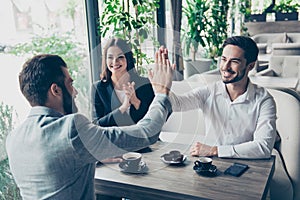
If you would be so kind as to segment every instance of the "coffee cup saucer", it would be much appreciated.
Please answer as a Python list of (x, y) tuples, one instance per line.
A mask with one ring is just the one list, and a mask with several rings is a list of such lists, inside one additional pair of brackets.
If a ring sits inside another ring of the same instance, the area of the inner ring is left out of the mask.
[(145, 162), (143, 161), (141, 161), (137, 170), (133, 170), (129, 168), (128, 167), (126, 163), (124, 162), (119, 163), (119, 167), (121, 172), (128, 173), (140, 174), (141, 173), (147, 173), (148, 169), (148, 168)]
[(217, 175), (218, 170), (216, 166), (215, 165), (211, 165), (209, 169), (202, 169), (202, 167), (200, 166), (196, 166), (196, 164), (193, 168), (197, 174), (198, 173), (200, 175), (205, 176), (212, 177)]
[(183, 157), (177, 160), (173, 160), (165, 159), (167, 158), (163, 155), (162, 157), (161, 155), (161, 159), (164, 163), (172, 165), (180, 164), (184, 163), (185, 159), (186, 161), (187, 156), (185, 155), (183, 155)]
[(187, 156), (180, 153), (180, 151), (174, 150), (172, 151), (168, 152), (170, 153), (166, 153), (162, 155), (160, 156), (162, 157), (160, 157), (163, 162), (167, 164), (174, 165), (185, 163), (183, 162), (186, 160)]

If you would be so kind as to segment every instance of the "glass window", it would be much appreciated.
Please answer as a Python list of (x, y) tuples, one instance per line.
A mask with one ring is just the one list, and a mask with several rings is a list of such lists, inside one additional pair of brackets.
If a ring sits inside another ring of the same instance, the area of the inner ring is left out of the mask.
[(14, 114), (13, 119), (15, 127), (25, 118), (29, 111), (30, 106), (20, 91), (18, 83), (18, 74), (21, 70), (22, 65), (26, 60), (34, 55), (41, 53), (48, 53), (60, 55), (66, 62), (69, 68), (70, 73), (75, 81), (74, 84), (79, 92), (77, 98), (77, 104), (80, 112), (90, 115), (89, 107), (86, 106), (89, 100), (87, 97), (90, 89), (90, 79), (86, 21), (85, 18), (85, 8), (84, 1), (80, 0), (46, 0), (42, 1), (38, 0), (2, 0), (0, 8), (1, 17), (0, 22), (1, 26), (6, 28), (1, 29), (0, 46), (0, 56), (2, 67), (2, 71), (0, 75), (1, 82), (0, 87), (1, 94), (0, 101), (6, 105), (13, 106)]

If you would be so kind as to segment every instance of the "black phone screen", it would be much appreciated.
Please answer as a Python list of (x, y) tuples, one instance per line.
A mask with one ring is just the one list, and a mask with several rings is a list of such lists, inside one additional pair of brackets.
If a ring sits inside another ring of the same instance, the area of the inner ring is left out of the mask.
[(226, 174), (238, 177), (239, 176), (241, 176), (249, 167), (248, 165), (239, 163), (235, 163), (229, 167), (225, 170), (224, 174)]

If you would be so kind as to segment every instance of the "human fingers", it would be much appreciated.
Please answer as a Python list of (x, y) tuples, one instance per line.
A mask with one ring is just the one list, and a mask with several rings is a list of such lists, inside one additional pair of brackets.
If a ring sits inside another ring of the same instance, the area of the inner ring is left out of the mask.
[(167, 50), (160, 48), (158, 52), (156, 54), (156, 63), (153, 69), (154, 70), (148, 70), (149, 78), (152, 85), (156, 93), (161, 93), (168, 94), (169, 91), (172, 84), (173, 74), (174, 70), (169, 61), (167, 58)]
[(160, 50), (156, 52), (157, 54), (157, 60), (156, 64), (162, 64), (162, 51)]
[(162, 46), (160, 46), (159, 51), (162, 52), (163, 52), (165, 48), (162, 44)]
[(190, 154), (193, 156), (198, 156), (200, 152), (201, 144), (202, 143), (196, 142), (190, 149)]
[(190, 151), (190, 155), (193, 156), (199, 156), (199, 150), (196, 148), (192, 148)]
[(134, 89), (135, 86), (135, 84), (134, 80), (131, 84), (131, 85)]
[(163, 52), (165, 56), (166, 59), (168, 59), (168, 49), (166, 47)]
[(127, 88), (130, 90), (134, 90), (135, 82), (128, 82), (127, 84)]
[(152, 69), (148, 69), (148, 77), (150, 81), (151, 83), (153, 79), (153, 73)]
[[(159, 54), (160, 54), (159, 51), (159, 50), (155, 52), (155, 64), (158, 64)], [(148, 69), (148, 71), (149, 71), (149, 70)]]
[(166, 65), (168, 62), (168, 56), (164, 51), (161, 55), (161, 63), (162, 65)]
[(176, 64), (172, 64), (171, 68), (173, 69), (171, 70), (176, 70)]
[(126, 84), (122, 84), (122, 87), (124, 91), (128, 90), (128, 85)]

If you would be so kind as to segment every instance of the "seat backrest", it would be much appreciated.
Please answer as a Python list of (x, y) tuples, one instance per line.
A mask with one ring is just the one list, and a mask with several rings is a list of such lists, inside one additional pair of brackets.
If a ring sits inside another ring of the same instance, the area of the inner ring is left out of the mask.
[(299, 74), (300, 64), (300, 56), (271, 56), (270, 59), (269, 64), (269, 68), (273, 70), (276, 74), (277, 76), (286, 77), (296, 77), (300, 78), (300, 72)]
[(259, 33), (261, 34), (257, 34), (253, 36), (252, 35), (252, 39), (257, 43), (285, 43), (288, 41), (292, 43), (299, 43), (300, 41), (300, 33)]
[(285, 43), (285, 41), (287, 34), (285, 33), (260, 33), (262, 34), (257, 34), (252, 37), (253, 40), (257, 43), (271, 44), (272, 43)]
[(300, 43), (300, 33), (287, 33), (287, 34), (290, 39), (292, 43)]
[(276, 103), (277, 111), (277, 119), (276, 126), (281, 139), (278, 150), (280, 151), (284, 161), (288, 175), (289, 175), (292, 181), (294, 196), (294, 200), (300, 199), (300, 137), (300, 97), (298, 93), (293, 90), (287, 89), (267, 89), (273, 97)]

